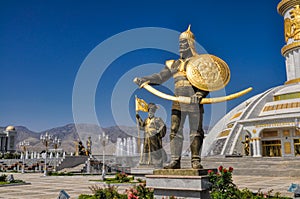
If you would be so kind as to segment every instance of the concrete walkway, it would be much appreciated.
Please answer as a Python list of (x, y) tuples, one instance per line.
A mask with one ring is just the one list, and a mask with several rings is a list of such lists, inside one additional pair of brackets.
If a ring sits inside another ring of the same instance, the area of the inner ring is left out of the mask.
[[(0, 198), (11, 199), (56, 199), (59, 193), (62, 189), (66, 191), (71, 197), (73, 199), (77, 198), (81, 193), (88, 194), (92, 194), (89, 188), (93, 185), (104, 186), (103, 183), (90, 181), (91, 180), (96, 180), (100, 178), (100, 176), (49, 176), (45, 177), (40, 173), (34, 173), (32, 174), (28, 173), (24, 174), (16, 173), (12, 173), (15, 179), (20, 179), (25, 181), (31, 183), (30, 185), (10, 186), (4, 187), (0, 187)], [(265, 192), (272, 189), (274, 190), (273, 193), (280, 192), (282, 196), (292, 196), (293, 194), (286, 191), (291, 183), (295, 183), (300, 184), (300, 178), (284, 177), (271, 177), (249, 176), (234, 176), (234, 183), (238, 185), (240, 189), (247, 187), (251, 190), (256, 191), (260, 189)], [(119, 186), (119, 192), (124, 192), (128, 186), (123, 185)], [(5, 175), (10, 174), (8, 173), (4, 173)]]

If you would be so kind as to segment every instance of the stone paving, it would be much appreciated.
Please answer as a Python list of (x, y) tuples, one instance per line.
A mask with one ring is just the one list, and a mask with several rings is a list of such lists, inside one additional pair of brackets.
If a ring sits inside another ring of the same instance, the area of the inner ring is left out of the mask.
[[(78, 198), (81, 193), (87, 194), (91, 194), (89, 187), (93, 185), (104, 186), (102, 182), (89, 181), (92, 180), (96, 180), (100, 178), (100, 176), (91, 175), (87, 176), (78, 175), (76, 176), (50, 176), (44, 177), (42, 173), (27, 173), (23, 174), (17, 173), (12, 173), (15, 179), (20, 179), (32, 184), (26, 185), (10, 186), (0, 187), (0, 198), (9, 199), (56, 199), (63, 188), (66, 192), (70, 195), (72, 199)], [(300, 184), (300, 178), (286, 177), (272, 177), (250, 176), (233, 176), (234, 182), (239, 188), (243, 188), (247, 187), (253, 191), (257, 191), (261, 188), (263, 192), (273, 189), (273, 193), (280, 192), (282, 196), (288, 196), (292, 197), (292, 193), (286, 192), (291, 183), (295, 183)], [(119, 185), (119, 191), (124, 192), (128, 185)], [(6, 175), (9, 173), (5, 173)]]

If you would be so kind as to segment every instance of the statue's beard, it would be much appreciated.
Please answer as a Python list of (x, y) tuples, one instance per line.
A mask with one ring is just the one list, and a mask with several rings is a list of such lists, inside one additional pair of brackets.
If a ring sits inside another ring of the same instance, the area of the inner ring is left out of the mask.
[(189, 46), (188, 48), (184, 49), (181, 48), (179, 52), (180, 52), (180, 57), (184, 59), (185, 58), (187, 58), (193, 56), (192, 50), (191, 50)]

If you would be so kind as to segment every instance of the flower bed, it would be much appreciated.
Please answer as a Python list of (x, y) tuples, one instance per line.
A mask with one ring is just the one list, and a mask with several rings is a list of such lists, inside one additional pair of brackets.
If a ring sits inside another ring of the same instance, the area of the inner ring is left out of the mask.
[(229, 167), (228, 169), (224, 168), (220, 165), (217, 172), (215, 172), (211, 170), (208, 171), (209, 179), (210, 184), (211, 182), (211, 187), (210, 194), (212, 199), (229, 199), (227, 198), (234, 199), (261, 199), (265, 198), (276, 199), (274, 198), (281, 199), (292, 199), (288, 197), (281, 197), (279, 192), (278, 192), (273, 195), (272, 194), (273, 189), (266, 193), (264, 193), (259, 190), (258, 193), (253, 193), (248, 189), (239, 190), (237, 186), (233, 183), (232, 176), (233, 167)]
[(149, 188), (146, 188), (146, 185), (145, 180), (144, 182), (140, 182), (137, 186), (133, 186), (133, 187), (126, 190), (125, 193), (119, 193), (117, 187), (113, 185), (109, 185), (106, 187), (100, 187), (96, 185), (94, 185), (91, 187), (89, 187), (93, 194), (92, 195), (82, 194), (77, 198), (80, 199), (96, 199), (100, 198), (111, 199), (139, 199), (137, 198), (144, 199), (154, 199), (153, 190)]
[(12, 175), (6, 176), (8, 175), (2, 174), (0, 177), (0, 186), (10, 185), (25, 184), (27, 184), (22, 180), (14, 179)]

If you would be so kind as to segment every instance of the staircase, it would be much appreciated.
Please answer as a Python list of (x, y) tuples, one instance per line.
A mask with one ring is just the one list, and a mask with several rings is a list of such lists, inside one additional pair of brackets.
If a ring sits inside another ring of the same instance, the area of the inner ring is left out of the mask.
[[(204, 168), (217, 168), (221, 165), (226, 168), (230, 167), (234, 167), (233, 175), (247, 175), (252, 176), (285, 177), (300, 177), (300, 157), (284, 157), (286, 158), (278, 157), (227, 157), (221, 156), (219, 157), (206, 157), (202, 158), (202, 164)], [(183, 157), (181, 164), (181, 168), (191, 168), (190, 157)]]
[(88, 156), (66, 156), (60, 163), (57, 167), (56, 170), (58, 171), (62, 170), (66, 168), (72, 168), (82, 164), (85, 164), (86, 160), (87, 162)]

